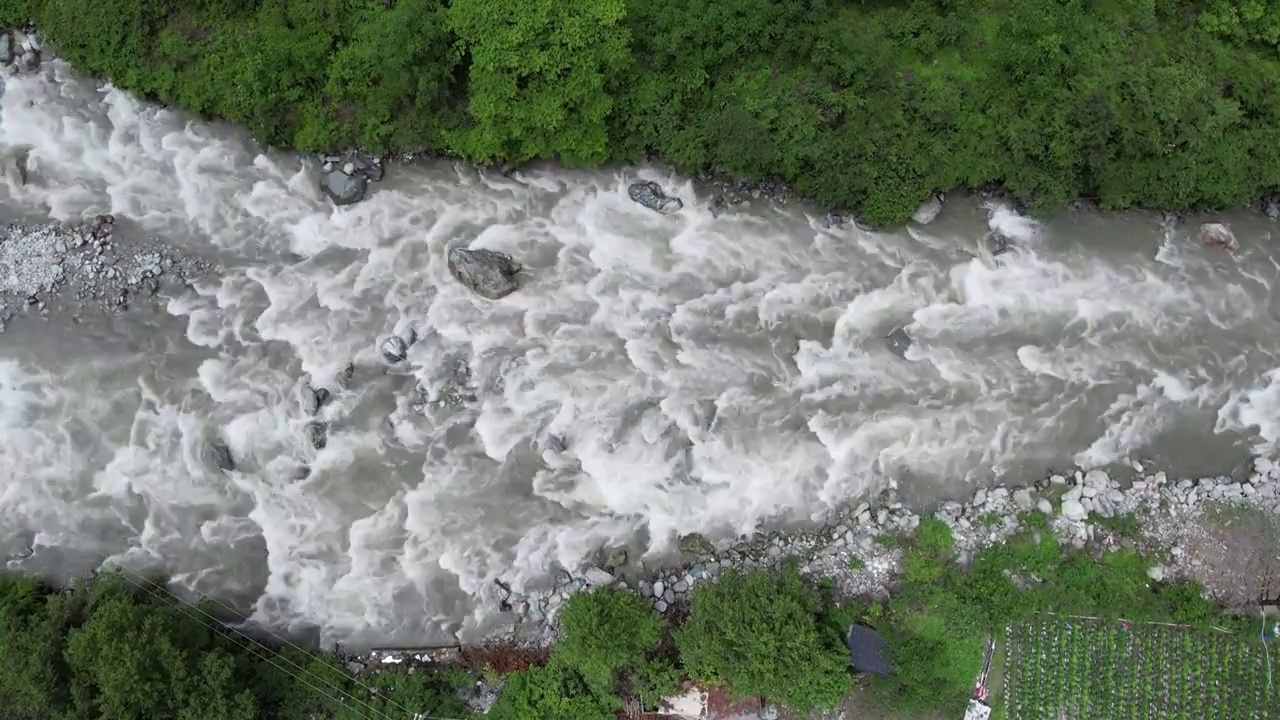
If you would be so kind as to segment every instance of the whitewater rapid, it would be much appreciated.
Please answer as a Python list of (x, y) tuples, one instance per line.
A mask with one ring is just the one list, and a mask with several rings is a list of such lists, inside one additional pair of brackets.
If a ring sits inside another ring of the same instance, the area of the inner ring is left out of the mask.
[[(1201, 247), (1194, 218), (1184, 227), (1150, 214), (1069, 214), (1042, 225), (1001, 206), (955, 201), (933, 225), (881, 232), (827, 226), (815, 207), (774, 208), (763, 199), (713, 216), (711, 190), (651, 167), (593, 172), (534, 167), (507, 177), (444, 161), (394, 166), (364, 202), (337, 210), (318, 193), (315, 160), (261, 151), (241, 132), (150, 105), (49, 62), (38, 75), (8, 78), (0, 102), (0, 155), (27, 152), (29, 183), (7, 165), (0, 183), (0, 212), (8, 219), (76, 221), (111, 212), (133, 237), (156, 236), (221, 264), (220, 280), (170, 296), (159, 315), (141, 312), (95, 330), (19, 317), (0, 338), (0, 539), (11, 568), (70, 574), (105, 563), (167, 570), (179, 585), (251, 608), (256, 622), (280, 630), (319, 626), (326, 641), (362, 644), (435, 642), (484, 628), (498, 606), (495, 578), (519, 588), (616, 544), (660, 558), (683, 532), (725, 538), (769, 525), (808, 522), (891, 483), (920, 505), (968, 494), (970, 484), (1039, 477), (1047, 468), (1103, 467), (1146, 456), (1189, 473), (1223, 471), (1280, 443), (1280, 332), (1271, 287), (1280, 275), (1273, 222), (1246, 212), (1225, 215), (1243, 245), (1235, 257)], [(483, 301), (452, 281), (443, 259), (455, 244), (503, 251), (527, 268), (523, 288), (499, 302)], [(654, 179), (686, 203), (679, 214), (663, 217), (629, 202), (625, 186), (636, 179)], [(331, 430), (322, 451), (304, 442), (307, 384), (334, 393), (320, 414)], [(405, 362), (390, 368), (377, 350), (383, 338), (411, 329), (419, 338)], [(205, 452), (212, 436), (223, 437), (237, 460), (236, 471), (219, 471)], [(993, 258), (984, 240), (993, 229), (1012, 239), (1015, 251)], [(883, 337), (902, 326), (915, 341), (902, 359)], [(465, 380), (470, 401), (438, 403)]]

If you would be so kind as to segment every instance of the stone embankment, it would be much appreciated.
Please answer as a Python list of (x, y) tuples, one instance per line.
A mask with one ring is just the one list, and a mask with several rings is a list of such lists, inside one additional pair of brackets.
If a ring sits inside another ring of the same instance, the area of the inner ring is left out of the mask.
[[(1247, 607), (1280, 582), (1280, 465), (1259, 458), (1250, 477), (1240, 480), (1227, 477), (1180, 479), (1136, 462), (1122, 480), (1101, 470), (1051, 475), (1030, 486), (979, 488), (967, 503), (946, 502), (932, 514), (952, 529), (960, 562), (966, 562), (977, 550), (1001, 542), (1017, 532), (1031, 513), (1043, 515), (1046, 526), (1066, 545), (1106, 552), (1128, 546), (1154, 559), (1153, 582), (1199, 581), (1209, 595), (1230, 606)], [(527, 595), (511, 594), (506, 599), (518, 624), (514, 637), (528, 644), (553, 640), (552, 618), (568, 597), (578, 591), (605, 586), (626, 588), (648, 599), (660, 613), (675, 613), (687, 603), (691, 589), (732, 568), (771, 568), (796, 560), (803, 575), (828, 580), (846, 597), (887, 597), (901, 570), (902, 545), (918, 527), (923, 517), (904, 505), (890, 489), (880, 495), (880, 504), (856, 502), (820, 529), (790, 533), (768, 533), (731, 544), (717, 545), (698, 535), (681, 538), (683, 563), (652, 571), (629, 562), (625, 551), (602, 552), (600, 563), (570, 572), (562, 571), (556, 588)]]

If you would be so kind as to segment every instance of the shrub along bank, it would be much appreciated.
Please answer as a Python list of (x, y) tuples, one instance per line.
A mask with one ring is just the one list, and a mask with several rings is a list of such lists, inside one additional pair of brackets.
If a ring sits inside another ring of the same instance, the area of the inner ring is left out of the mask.
[(209, 116), (242, 123), (264, 142), (313, 152), (346, 145), (451, 152), (482, 162), (551, 158), (582, 165), (657, 157), (686, 172), (712, 168), (747, 179), (779, 177), (821, 203), (856, 209), (867, 222), (902, 222), (932, 190), (998, 184), (1045, 212), (1075, 197), (1095, 198), (1104, 208), (1228, 206), (1280, 189), (1280, 0), (692, 0), (680, 4), (633, 0), (82, 0), (0, 0), (0, 23), (35, 22), (61, 53), (82, 71), (110, 78), (123, 88)]
[[(843, 637), (850, 622), (863, 622), (885, 636), (895, 675), (870, 684), (886, 705), (913, 712), (936, 710), (958, 717), (981, 667), (986, 636), (1043, 612), (1245, 628), (1201, 597), (1198, 587), (1151, 583), (1144, 558), (1128, 550), (1100, 553), (1064, 549), (1035, 513), (1025, 516), (1022, 534), (977, 553), (967, 567), (957, 564), (949, 529), (938, 520), (925, 520), (906, 548), (900, 586), (888, 603), (839, 602), (827, 586), (807, 584), (790, 567), (779, 573), (729, 571), (711, 584), (694, 588), (686, 616), (667, 623), (641, 598), (624, 590), (604, 589), (573, 595), (558, 614), (561, 636), (546, 664), (511, 674), (488, 716), (497, 720), (612, 720), (629, 696), (651, 710), (686, 677), (802, 711), (833, 707), (854, 685)], [(104, 575), (61, 592), (18, 577), (0, 578), (0, 706), (14, 719), (147, 719), (216, 720), (410, 717), (417, 713), (457, 719), (470, 716), (458, 692), (475, 678), (460, 671), (410, 674), (390, 669), (354, 680), (334, 658), (298, 649), (269, 650), (221, 628), (158, 588), (115, 575)]]

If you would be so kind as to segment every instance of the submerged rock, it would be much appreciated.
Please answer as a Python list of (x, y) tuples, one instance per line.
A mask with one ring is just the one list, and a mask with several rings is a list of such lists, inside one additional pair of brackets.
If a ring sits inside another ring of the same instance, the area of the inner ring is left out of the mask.
[(993, 258), (1006, 253), (1011, 249), (1011, 240), (1006, 236), (997, 232), (992, 232), (985, 237), (986, 248)]
[(1200, 226), (1199, 235), (1201, 241), (1205, 246), (1225, 250), (1232, 253), (1239, 249), (1238, 242), (1229, 227), (1221, 223), (1205, 223)]
[(496, 300), (515, 292), (519, 287), (516, 277), (523, 267), (511, 257), (503, 253), (482, 249), (453, 248), (449, 251), (447, 260), (449, 271), (457, 281), (478, 295), (491, 300)]
[(885, 337), (886, 345), (891, 352), (901, 358), (905, 359), (906, 354), (911, 346), (913, 341), (904, 328), (900, 327), (894, 330)]
[(408, 344), (403, 338), (394, 335), (387, 338), (382, 344), (380, 349), (383, 357), (388, 363), (395, 364), (403, 361), (407, 358)]
[(920, 205), (912, 216), (912, 220), (918, 224), (925, 225), (929, 224), (935, 220), (941, 212), (943, 208), (943, 197), (935, 192), (930, 198)]
[(7, 65), (15, 60), (15, 45), (12, 31), (5, 29), (0, 32), (0, 64)]
[(226, 444), (220, 441), (212, 441), (209, 446), (212, 460), (215, 466), (224, 471), (235, 471), (235, 466), (234, 458), (230, 449)]
[(327, 444), (327, 424), (322, 422), (312, 421), (307, 424), (304, 429), (304, 436), (310, 445), (317, 450), (321, 450), (325, 448)]
[(677, 547), (683, 553), (696, 556), (706, 556), (713, 555), (716, 551), (716, 547), (710, 540), (700, 533), (695, 532), (679, 537)]
[(327, 403), (331, 396), (330, 391), (324, 388), (315, 388), (308, 386), (303, 389), (301, 400), (304, 411), (310, 415), (314, 415)]
[(682, 201), (678, 198), (667, 196), (659, 184), (652, 181), (645, 181), (631, 184), (628, 189), (628, 194), (631, 200), (649, 209), (664, 215), (670, 215), (682, 209), (683, 205)]

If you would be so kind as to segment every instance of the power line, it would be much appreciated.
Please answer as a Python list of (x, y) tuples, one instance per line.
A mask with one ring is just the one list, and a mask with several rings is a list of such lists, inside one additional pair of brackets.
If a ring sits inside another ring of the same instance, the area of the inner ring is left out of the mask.
[[(231, 637), (237, 636), (246, 641), (242, 646), (257, 658), (263, 660), (313, 691), (326, 700), (334, 702), (345, 709), (350, 711), (362, 720), (369, 720), (370, 716), (362, 713), (343, 702), (341, 689), (331, 687), (336, 691), (335, 696), (312, 684), (297, 673), (277, 663), (272, 657), (275, 653), (257, 640), (216, 620), (210, 621), (198, 616), (191, 611), (194, 607), (183, 603), (166, 590), (157, 589), (151, 581), (143, 578), (142, 583), (129, 578), (130, 569), (119, 567), (119, 576), (132, 586), (158, 600), (167, 601), (189, 617), (212, 631), (228, 630)], [(295, 666), (301, 673), (317, 674)], [(376, 714), (372, 717), (377, 717), (378, 711), (369, 704), (370, 709)], [(213, 617), (195, 607), (205, 617)], [(258, 651), (254, 646), (261, 648), (263, 652)], [(382, 713), (381, 718), (388, 717)]]
[[(285, 655), (277, 655), (267, 646), (250, 635), (219, 620), (196, 604), (186, 604), (167, 590), (157, 589), (152, 585), (142, 588), (158, 599), (172, 601), (191, 617), (213, 630), (221, 628), (241, 637), (262, 649), (268, 656), (263, 656), (252, 650), (255, 654), (327, 698), (331, 699), (354, 713), (363, 720), (367, 717), (307, 682), (299, 675), (271, 660), (271, 654), (285, 661), (300, 673), (306, 673), (322, 682), (340, 697), (344, 693), (341, 687), (330, 680), (297, 664)], [(461, 720), (457, 718), (437, 716), (432, 713), (439, 708), (439, 703), (427, 713), (417, 712), (406, 707), (389, 696), (379, 693), (361, 682), (351, 673), (350, 678), (357, 688), (372, 696), (378, 696), (413, 720)], [(289, 648), (305, 654), (310, 652), (269, 629), (259, 626), (259, 628)], [(360, 703), (377, 717), (387, 718), (386, 713), (377, 709), (367, 700), (352, 695), (351, 699)], [(230, 613), (238, 614), (235, 609), (213, 597), (200, 595), (205, 599)], [(144, 576), (122, 566), (116, 565), (124, 578), (136, 586), (141, 586), (129, 580), (126, 573), (132, 573), (140, 578)], [(204, 617), (197, 617), (192, 610)]]
[[(221, 621), (195, 603), (187, 603), (170, 591), (135, 571), (117, 563), (106, 570), (114, 569), (126, 583), (158, 600), (177, 606), (181, 612), (210, 630), (227, 632), (234, 640), (238, 638), (242, 649), (248, 650), (255, 658), (263, 660), (319, 695), (356, 715), (361, 720), (383, 720), (390, 717), (366, 700), (351, 694), (349, 699), (362, 705), (372, 716), (342, 701), (346, 692), (332, 680), (296, 663), (286, 655), (277, 653), (271, 648), (237, 627)], [(425, 713), (411, 710), (388, 695), (378, 692), (360, 681), (353, 673), (348, 678), (360, 690), (371, 696), (379, 697), (412, 720), (462, 720), (458, 718), (434, 715), (440, 704)], [(286, 647), (307, 655), (314, 653), (263, 626), (256, 626)], [(239, 611), (213, 597), (199, 594), (200, 599), (205, 600), (234, 615), (240, 615)], [(304, 674), (325, 685), (327, 689), (320, 688), (306, 679)], [(99, 567), (103, 566), (109, 557), (98, 553)], [(292, 668), (283, 666), (277, 660), (285, 662)]]

